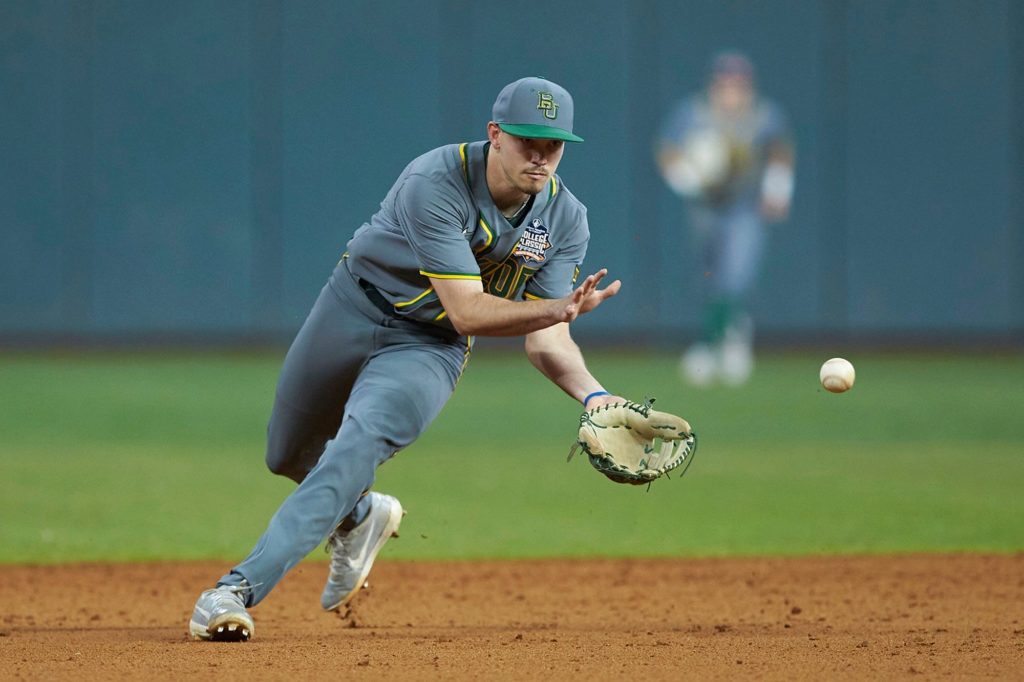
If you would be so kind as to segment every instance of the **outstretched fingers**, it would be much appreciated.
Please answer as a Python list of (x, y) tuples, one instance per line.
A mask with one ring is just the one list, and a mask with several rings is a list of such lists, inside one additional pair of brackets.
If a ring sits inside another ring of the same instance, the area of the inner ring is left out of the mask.
[(581, 291), (582, 295), (579, 304), (579, 308), (578, 315), (591, 311), (607, 299), (616, 295), (619, 291), (621, 287), (621, 280), (616, 280), (603, 289), (599, 289), (598, 286), (608, 273), (607, 268), (603, 268), (587, 278), (577, 291)]
[(607, 268), (603, 268), (598, 271), (588, 276), (584, 283), (586, 287), (589, 282), (589, 292), (596, 290), (599, 284), (604, 278), (608, 272)]
[(615, 280), (604, 289), (598, 292), (601, 296), (601, 302), (616, 295), (619, 291), (621, 287), (621, 280)]
[(607, 269), (602, 269), (586, 277), (580, 286), (573, 292), (574, 298), (580, 302), (596, 290), (598, 285), (607, 273)]

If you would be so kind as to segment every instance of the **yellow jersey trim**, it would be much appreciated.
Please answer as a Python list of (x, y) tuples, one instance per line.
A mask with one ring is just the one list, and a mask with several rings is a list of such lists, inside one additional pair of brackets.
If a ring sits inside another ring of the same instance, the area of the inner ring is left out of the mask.
[(468, 364), (472, 351), (474, 340), (474, 336), (466, 336), (467, 341), (462, 364), (459, 371), (459, 378), (457, 379), (457, 383), (461, 378)]
[(406, 306), (411, 305), (419, 301), (433, 291), (433, 287), (429, 287), (424, 291), (420, 294), (414, 298), (410, 300), (401, 302), (396, 302), (393, 306), (397, 308)]
[[(439, 279), (477, 280), (481, 279), (481, 275), (450, 273), (433, 273), (421, 270), (420, 269), (420, 274), (427, 277)], [(421, 295), (413, 300), (417, 300), (423, 296)], [(433, 289), (432, 288), (427, 290), (429, 291)]]
[(493, 231), (481, 215), (479, 218), (479, 224), (486, 234), (487, 238), (484, 244), (479, 247), (476, 251), (479, 252), (491, 246), (494, 238)]
[(466, 150), (468, 143), (461, 143), (459, 147), (459, 152), (462, 168), (467, 184), (469, 184), (470, 180), (469, 176), (468, 163), (466, 154)]
[(549, 198), (553, 198), (559, 191), (558, 184), (556, 179), (553, 175), (550, 181), (551, 184)]

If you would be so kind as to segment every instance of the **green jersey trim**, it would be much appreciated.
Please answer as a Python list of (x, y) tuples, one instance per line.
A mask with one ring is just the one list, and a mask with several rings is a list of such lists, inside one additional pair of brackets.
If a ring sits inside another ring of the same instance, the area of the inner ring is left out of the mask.
[[(424, 276), (431, 278), (442, 279), (476, 280), (480, 280), (481, 276), (478, 274), (456, 273), (436, 273), (420, 270), (419, 273)], [(413, 300), (418, 300), (422, 295), (421, 296)]]

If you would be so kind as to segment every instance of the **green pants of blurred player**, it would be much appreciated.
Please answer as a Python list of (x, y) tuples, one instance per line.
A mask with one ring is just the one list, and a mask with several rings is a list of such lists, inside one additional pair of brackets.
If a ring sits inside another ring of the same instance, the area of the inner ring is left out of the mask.
[(743, 204), (719, 209), (695, 207), (690, 211), (690, 220), (701, 251), (703, 271), (707, 273), (702, 338), (683, 356), (682, 369), (687, 379), (695, 385), (707, 385), (719, 380), (732, 385), (743, 384), (753, 371), (753, 322), (747, 311), (748, 298), (759, 275), (766, 244), (766, 229), (755, 206)]

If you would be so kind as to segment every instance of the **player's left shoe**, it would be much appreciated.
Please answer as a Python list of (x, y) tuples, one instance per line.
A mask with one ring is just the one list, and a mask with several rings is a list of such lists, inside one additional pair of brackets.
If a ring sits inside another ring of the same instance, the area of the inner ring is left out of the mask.
[(228, 641), (247, 641), (254, 633), (254, 623), (247, 611), (241, 594), (252, 588), (247, 583), (237, 586), (221, 585), (203, 592), (196, 602), (189, 626), (190, 635), (197, 640)]
[(321, 597), (321, 605), (324, 610), (330, 611), (338, 609), (349, 602), (358, 590), (364, 585), (377, 555), (389, 538), (396, 536), (404, 511), (399, 501), (394, 497), (370, 491), (370, 509), (365, 519), (357, 526), (349, 531), (335, 530), (328, 539), (327, 548), (331, 554), (329, 576)]

